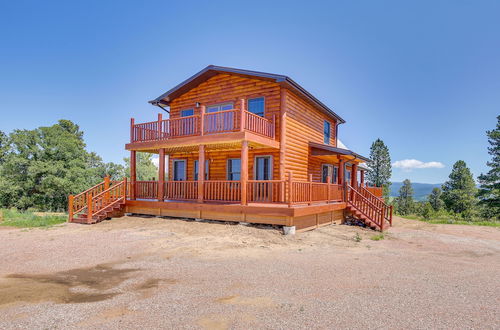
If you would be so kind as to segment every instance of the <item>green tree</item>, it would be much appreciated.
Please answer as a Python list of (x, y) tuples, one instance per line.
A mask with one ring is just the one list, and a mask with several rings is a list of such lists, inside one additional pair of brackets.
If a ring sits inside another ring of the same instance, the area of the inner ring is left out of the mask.
[(0, 131), (0, 165), (2, 164), (9, 149), (8, 138), (6, 134), (4, 132)]
[(83, 140), (83, 133), (76, 124), (68, 120), (60, 120), (57, 124), (47, 127), (40, 127), (33, 130), (16, 130), (9, 134), (7, 151), (0, 169), (0, 205), (4, 207), (15, 207), (20, 209), (35, 208), (41, 210), (64, 210), (67, 205), (67, 196), (84, 190), (102, 180), (101, 172), (105, 165), (97, 155), (86, 151), (86, 146)]
[(392, 172), (391, 160), (388, 147), (384, 143), (381, 139), (378, 139), (372, 143), (370, 150), (370, 159), (367, 163), (367, 165), (370, 169), (367, 173), (367, 182), (378, 187), (383, 187), (384, 197), (387, 199), (389, 195), (390, 180)]
[[(151, 153), (137, 152), (136, 155), (136, 176), (138, 181), (157, 180), (158, 174), (158, 168), (154, 164), (152, 160), (153, 158)], [(128, 157), (124, 159), (126, 165), (125, 169), (127, 177), (130, 177), (130, 160)]]
[(445, 204), (446, 208), (450, 211), (460, 215), (465, 218), (469, 218), (472, 216), (477, 200), (476, 198), (477, 190), (472, 174), (464, 161), (460, 160), (454, 164), (452, 171), (449, 176), (449, 180), (443, 184), (442, 188), (443, 188), (442, 198)]
[(431, 194), (429, 194), (428, 198), (428, 202), (429, 202), (433, 210), (437, 212), (441, 210), (443, 208), (444, 204), (442, 198), (442, 192), (440, 188), (437, 187), (432, 190)]
[(424, 218), (425, 220), (429, 220), (431, 219), (434, 212), (434, 210), (430, 202), (421, 202), (418, 209), (418, 214)]
[(411, 183), (409, 179), (405, 179), (402, 186), (399, 190), (399, 195), (396, 200), (398, 213), (402, 215), (406, 215), (411, 214), (414, 208), (413, 194), (414, 192)]
[(491, 168), (489, 170), (486, 174), (482, 174), (477, 178), (480, 184), (479, 197), (481, 206), (484, 211), (482, 212), (485, 217), (492, 218), (500, 218), (500, 116), (497, 116), (497, 124), (495, 129), (487, 131), (488, 141), (490, 145), (488, 148), (488, 152), (492, 157), (491, 161), (487, 161), (487, 166)]

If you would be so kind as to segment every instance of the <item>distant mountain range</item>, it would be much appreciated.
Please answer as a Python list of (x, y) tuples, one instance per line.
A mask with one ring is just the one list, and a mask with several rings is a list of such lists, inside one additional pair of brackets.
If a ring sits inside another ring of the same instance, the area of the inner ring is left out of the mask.
[[(412, 183), (412, 185), (414, 192), (414, 199), (420, 201), (425, 200), (428, 195), (432, 192), (432, 189), (436, 187), (441, 188), (441, 184), (436, 184), (416, 183)], [(390, 191), (390, 196), (393, 197), (397, 197), (399, 194), (399, 190), (403, 184), (402, 182), (392, 182), (391, 188)]]

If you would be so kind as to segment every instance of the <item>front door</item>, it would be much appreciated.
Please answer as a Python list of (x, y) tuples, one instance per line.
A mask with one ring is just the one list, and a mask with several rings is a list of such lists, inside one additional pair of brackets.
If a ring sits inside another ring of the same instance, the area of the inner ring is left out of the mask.
[[(255, 170), (254, 172), (255, 180), (262, 181), (267, 181), (272, 180), (272, 156), (259, 156), (255, 158)], [(273, 186), (272, 182), (252, 182), (253, 200), (256, 202), (273, 202)], [(276, 193), (280, 193), (277, 190)]]

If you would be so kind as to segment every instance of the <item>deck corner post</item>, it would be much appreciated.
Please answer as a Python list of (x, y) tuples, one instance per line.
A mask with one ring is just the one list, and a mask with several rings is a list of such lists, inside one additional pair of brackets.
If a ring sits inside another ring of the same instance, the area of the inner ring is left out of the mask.
[(165, 176), (165, 150), (164, 148), (160, 148), (159, 152), (159, 156), (158, 177), (158, 183), (157, 198), (160, 202), (164, 200), (164, 196)]
[(163, 117), (162, 119), (162, 113), (160, 113), (158, 114), (157, 131), (157, 140), (161, 140), (162, 126)]
[(246, 123), (246, 118), (245, 114), (246, 110), (246, 101), (243, 97), (240, 101), (240, 130), (242, 133), (245, 129)]
[(204, 134), (204, 130), (205, 112), (205, 105), (201, 105), (200, 108), (200, 135), (203, 136)]
[(328, 175), (326, 179), (327, 181), (327, 203), (331, 202), (330, 201), (330, 189), (331, 185), (330, 183), (331, 177), (329, 176)]
[(199, 145), (198, 172), (198, 203), (203, 203), (204, 201), (204, 191), (205, 171), (206, 173), (205, 164), (205, 145), (201, 144)]
[(92, 223), (92, 219), (93, 213), (92, 215), (93, 210), (92, 203), (92, 198), (93, 198), (91, 193), (88, 193), (87, 196), (87, 223)]
[(126, 202), (127, 192), (127, 177), (124, 177), (123, 180), (123, 197), (124, 203)]
[(310, 205), (312, 204), (313, 196), (313, 183), (312, 185), (313, 179), (313, 175), (311, 174), (309, 174), (309, 179), (308, 177), (309, 185), (309, 201), (308, 205)]
[(129, 195), (131, 200), (135, 200), (136, 192), (136, 152), (135, 150), (131, 150), (130, 161), (130, 191)]
[(240, 175), (241, 185), (241, 204), (243, 205), (247, 205), (247, 194), (248, 172), (248, 143), (247, 139), (242, 141), (241, 154), (241, 171)]
[(292, 173), (290, 170), (288, 173), (288, 207), (291, 207), (293, 202), (293, 190), (292, 177)]
[(134, 142), (134, 138), (135, 124), (135, 119), (133, 118), (131, 118), (130, 125), (130, 141), (131, 143)]
[(73, 218), (73, 205), (74, 195), (69, 195), (68, 200), (68, 222), (72, 222)]
[[(109, 175), (106, 175), (104, 178), (104, 190), (108, 190), (110, 187), (110, 179)], [(106, 192), (104, 196), (105, 203), (107, 203), (109, 200), (110, 196), (109, 192)]]
[(276, 116), (277, 115), (273, 114), (272, 119), (272, 139), (275, 139), (276, 133), (275, 135), (276, 129)]

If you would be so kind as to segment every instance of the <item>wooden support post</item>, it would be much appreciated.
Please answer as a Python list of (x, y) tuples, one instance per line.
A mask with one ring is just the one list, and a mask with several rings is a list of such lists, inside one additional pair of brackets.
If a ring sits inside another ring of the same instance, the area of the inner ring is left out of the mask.
[(92, 214), (93, 210), (92, 203), (92, 199), (93, 197), (91, 193), (88, 193), (87, 196), (87, 223), (92, 223)]
[(157, 140), (161, 140), (162, 138), (162, 114), (160, 113), (158, 114), (157, 131)]
[(280, 148), (279, 153), (279, 170), (280, 180), (285, 181), (286, 179), (285, 167), (286, 145), (286, 110), (287, 106), (286, 97), (286, 90), (282, 87), (280, 93), (280, 106), (279, 129)]
[(131, 118), (130, 127), (130, 143), (135, 142), (134, 132), (135, 130), (135, 119), (133, 118)]
[(204, 200), (204, 191), (205, 171), (206, 171), (205, 166), (205, 145), (200, 144), (199, 146), (198, 169), (198, 202), (203, 204)]
[(344, 186), (345, 165), (345, 161), (342, 159), (341, 158), (339, 163), (338, 180), (338, 184)]
[(124, 203), (126, 202), (127, 192), (127, 179), (125, 176), (123, 179), (123, 199)]
[(363, 187), (364, 185), (364, 178), (365, 172), (364, 170), (360, 170), (360, 183)]
[(312, 179), (313, 175), (311, 174), (309, 174), (309, 201), (308, 205), (311, 205), (312, 204), (313, 194), (312, 196), (313, 190)]
[(131, 179), (130, 186), (130, 198), (131, 200), (135, 200), (136, 190), (136, 152), (135, 150), (131, 150), (130, 157), (130, 181)]
[(385, 205), (382, 205), (381, 212), (380, 228), (381, 232), (384, 230), (385, 218), (385, 214), (386, 210)]
[[(104, 190), (105, 190), (109, 189), (110, 185), (110, 178), (109, 176), (105, 176), (104, 179)], [(109, 192), (106, 192), (104, 195), (104, 204), (106, 204), (108, 203), (110, 199), (110, 195)]]
[(246, 140), (242, 141), (241, 156), (241, 171), (240, 175), (241, 183), (241, 204), (243, 205), (247, 205), (247, 194), (248, 172), (248, 142), (249, 141)]
[(276, 117), (273, 113), (272, 120), (272, 130), (271, 135), (272, 137), (270, 138), (275, 139), (275, 135), (276, 129), (275, 130), (276, 124)]
[(72, 222), (73, 218), (73, 207), (74, 195), (69, 195), (68, 202), (68, 222)]
[(327, 181), (327, 203), (331, 202), (330, 201), (330, 195), (331, 177), (329, 176), (328, 175), (326, 179)]
[(293, 203), (293, 190), (292, 175), (292, 171), (288, 172), (288, 206), (291, 207)]
[(243, 97), (240, 101), (240, 131), (244, 131), (246, 127), (246, 101)]
[(164, 199), (165, 176), (165, 149), (161, 148), (160, 147), (159, 153), (159, 157), (158, 178), (158, 186), (157, 197), (158, 201), (163, 201)]
[(204, 134), (205, 115), (205, 113), (206, 107), (203, 105), (201, 105), (200, 110), (200, 135), (203, 136)]
[(355, 189), (357, 189), (357, 164), (353, 163), (351, 167), (351, 184), (350, 182), (352, 189), (353, 189), (351, 198), (352, 198), (353, 201), (355, 197), (354, 190)]

